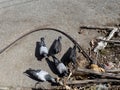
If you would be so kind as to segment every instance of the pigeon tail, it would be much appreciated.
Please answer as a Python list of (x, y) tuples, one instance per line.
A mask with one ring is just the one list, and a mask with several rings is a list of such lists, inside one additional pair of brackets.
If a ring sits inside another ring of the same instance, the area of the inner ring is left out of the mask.
[(53, 83), (57, 83), (55, 79), (53, 78), (51, 78), (51, 82)]
[(46, 58), (48, 58), (47, 54), (45, 53), (42, 55)]
[(52, 83), (56, 83), (55, 79), (50, 75), (49, 74), (45, 76), (45, 79), (50, 82)]

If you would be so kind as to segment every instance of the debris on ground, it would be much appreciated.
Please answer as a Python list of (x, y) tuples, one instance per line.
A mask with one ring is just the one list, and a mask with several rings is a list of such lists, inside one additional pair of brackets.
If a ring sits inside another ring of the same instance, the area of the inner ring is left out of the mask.
[[(76, 54), (75, 55), (73, 54), (74, 59), (76, 59), (74, 63), (73, 63), (71, 59), (70, 62), (66, 65), (67, 69), (68, 67), (69, 73), (67, 76), (61, 77), (55, 81), (60, 84), (57, 87), (57, 89), (61, 89), (78, 90), (110, 90), (108, 89), (115, 90), (119, 90), (120, 88), (120, 60), (120, 47), (114, 47), (113, 43), (116, 43), (120, 45), (120, 39), (118, 35), (118, 37), (114, 37), (115, 35), (115, 33), (120, 33), (120, 32), (119, 28), (115, 27), (105, 28), (96, 27), (98, 28), (93, 27), (89, 27), (83, 26), (79, 32), (81, 35), (83, 32), (82, 28), (83, 29), (96, 29), (100, 30), (99, 33), (101, 30), (104, 35), (105, 33), (105, 36), (98, 37), (91, 40), (90, 43), (91, 48), (89, 48), (85, 50), (79, 45), (76, 44), (75, 46), (79, 47), (78, 53), (76, 49), (75, 50)], [(116, 40), (110, 40), (113, 39), (116, 38)], [(68, 59), (70, 59), (69, 57)], [(56, 89), (55, 87), (54, 89)], [(108, 32), (110, 33), (107, 33)]]
[[(58, 72), (58, 77), (55, 78), (51, 76), (45, 71), (38, 70), (34, 70), (34, 74), (32, 69), (32, 76), (29, 76), (30, 78), (37, 77), (38, 82), (40, 82), (40, 80), (50, 82), (51, 84), (55, 84), (56, 87), (53, 86), (52, 90), (53, 89), (61, 89), (80, 90), (107, 90), (109, 89), (114, 90), (116, 85), (116, 88), (119, 90), (120, 88), (120, 39), (119, 35), (120, 31), (118, 27), (103, 28), (97, 27), (90, 27), (82, 26), (80, 32), (78, 33), (82, 34), (83, 32), (82, 28), (83, 29), (94, 29), (101, 30), (104, 36), (93, 38), (90, 42), (90, 48), (83, 48), (72, 38), (66, 34), (71, 40), (74, 44), (73, 47), (69, 53), (67, 57), (66, 55), (66, 60), (68, 60), (69, 63), (66, 64), (66, 61), (65, 63), (61, 60), (57, 59), (58, 58), (54, 55), (59, 53), (62, 49), (61, 45), (58, 45), (63, 43), (59, 42), (61, 43), (56, 43), (57, 47), (56, 49), (56, 53), (53, 53), (49, 54), (49, 52), (43, 38), (41, 38), (41, 40), (39, 50), (39, 54), (44, 58), (49, 61), (49, 57), (53, 57), (54, 65), (56, 69)], [(118, 36), (116, 38), (115, 35), (117, 32)], [(46, 87), (44, 88), (45, 87), (41, 88), (40, 86), (40, 89), (46, 89)], [(58, 41), (60, 41), (59, 38)], [(31, 70), (30, 73), (31, 75)]]
[[(98, 42), (98, 45), (94, 48), (94, 52), (98, 52), (98, 51), (103, 49), (107, 46), (107, 42), (103, 41)], [(113, 29), (107, 37), (103, 37), (103, 40), (109, 40), (114, 36), (115, 32), (119, 31), (118, 30), (118, 28), (113, 28)]]
[[(73, 57), (77, 60), (73, 63), (70, 59), (70, 63), (66, 64), (67, 69), (68, 67), (69, 73), (67, 76), (61, 77), (58, 80), (57, 78), (57, 83), (59, 83), (59, 85), (57, 87), (57, 89), (61, 89), (78, 90), (110, 90), (108, 89), (115, 90), (119, 90), (120, 88), (120, 61), (119, 63), (120, 57), (120, 47), (113, 46), (117, 43), (119, 46), (120, 44), (120, 39), (119, 37), (115, 37), (115, 33), (119, 33), (120, 32), (119, 28), (115, 27), (111, 28), (104, 28), (96, 27), (98, 28), (92, 27), (85, 27), (85, 26), (81, 28), (84, 29), (97, 29), (101, 30), (104, 35), (105, 36), (98, 37), (91, 40), (90, 43), (91, 48), (89, 48), (85, 50), (79, 45), (77, 44), (75, 45), (79, 48), (78, 53), (76, 49), (75, 48), (76, 53)], [(84, 32), (81, 29), (79, 33), (81, 34)], [(116, 40), (110, 40), (113, 39), (116, 38)], [(55, 87), (54, 89), (56, 89)], [(107, 33), (108, 32), (110, 33)]]

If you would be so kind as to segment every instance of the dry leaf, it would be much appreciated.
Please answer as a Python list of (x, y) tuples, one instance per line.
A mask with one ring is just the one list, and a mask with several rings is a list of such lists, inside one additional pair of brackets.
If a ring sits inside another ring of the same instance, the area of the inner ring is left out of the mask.
[(105, 70), (97, 65), (95, 64), (91, 64), (90, 68), (95, 71), (98, 72), (105, 72)]

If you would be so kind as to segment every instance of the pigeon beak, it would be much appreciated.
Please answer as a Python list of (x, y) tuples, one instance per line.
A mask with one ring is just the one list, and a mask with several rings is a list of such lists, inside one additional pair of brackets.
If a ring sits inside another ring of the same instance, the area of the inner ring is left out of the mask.
[(24, 72), (23, 73), (23, 74), (29, 77), (29, 73), (28, 75), (26, 71)]
[(22, 73), (25, 74), (26, 74), (26, 70), (25, 72)]
[(24, 72), (23, 73), (23, 74), (28, 75), (26, 71)]
[(28, 75), (27, 71), (24, 71), (23, 74)]

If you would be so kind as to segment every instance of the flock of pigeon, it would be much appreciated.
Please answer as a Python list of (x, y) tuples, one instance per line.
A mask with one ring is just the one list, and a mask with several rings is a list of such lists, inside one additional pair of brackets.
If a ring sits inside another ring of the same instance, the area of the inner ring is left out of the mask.
[[(61, 52), (62, 48), (62, 44), (61, 41), (62, 37), (60, 36), (59, 35), (58, 39), (55, 40), (54, 47), (52, 48), (54, 52), (54, 55), (50, 55), (49, 54), (48, 47), (47, 49), (44, 37), (42, 37), (40, 42), (39, 43), (40, 48), (39, 46), (39, 52), (40, 56), (45, 57), (43, 58), (48, 58), (50, 56), (54, 59), (53, 60), (55, 67), (59, 74), (60, 75), (63, 77), (68, 75), (69, 73), (68, 69), (64, 64), (64, 63), (59, 60), (57, 60), (59, 59), (55, 57), (55, 54), (59, 54), (57, 53)], [(26, 70), (24, 73), (28, 75), (29, 77), (33, 77), (40, 81), (45, 82), (43, 81), (48, 81), (55, 84), (56, 83), (57, 85), (57, 83), (56, 79), (52, 77), (49, 73), (43, 70), (39, 69), (40, 70), (36, 70), (29, 68), (31, 69)], [(68, 53), (70, 53), (68, 59), (69, 57), (69, 61), (72, 61), (73, 64), (77, 63), (76, 62), (76, 45), (72, 48), (71, 48), (70, 52)]]

